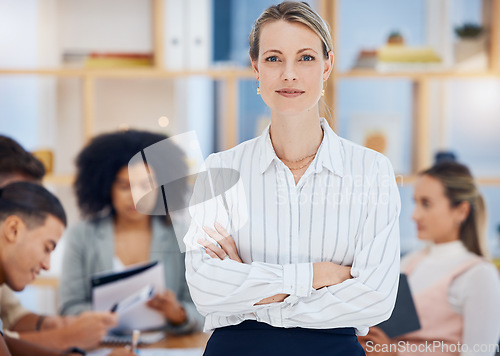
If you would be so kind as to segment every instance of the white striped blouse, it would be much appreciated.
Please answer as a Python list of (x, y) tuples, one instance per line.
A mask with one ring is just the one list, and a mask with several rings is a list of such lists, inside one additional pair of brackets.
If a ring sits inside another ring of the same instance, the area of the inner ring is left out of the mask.
[[(227, 151), (210, 155), (205, 162), (209, 179), (198, 178), (191, 202), (190, 212), (192, 219), (190, 227), (184, 239), (186, 246), (186, 276), (192, 298), (198, 309), (206, 317), (205, 330), (237, 324), (245, 320), (255, 320), (279, 327), (327, 328), (354, 327), (361, 336), (368, 332), (368, 327), (387, 319), (391, 314), (396, 296), (399, 271), (399, 225), (400, 201), (392, 166), (385, 156), (337, 136), (322, 117), (323, 139), (315, 158), (296, 185), (291, 172), (275, 154), (269, 135), (269, 126), (259, 137), (245, 142)], [(229, 259), (212, 259), (196, 241), (200, 238), (212, 239), (202, 230), (203, 226), (213, 227), (215, 222), (219, 223), (233, 236), (243, 264)], [(352, 278), (336, 285), (315, 290), (312, 286), (313, 274), (312, 263), (326, 261), (351, 267)], [(284, 302), (265, 305), (253, 305), (261, 300), (279, 293), (290, 294)]]

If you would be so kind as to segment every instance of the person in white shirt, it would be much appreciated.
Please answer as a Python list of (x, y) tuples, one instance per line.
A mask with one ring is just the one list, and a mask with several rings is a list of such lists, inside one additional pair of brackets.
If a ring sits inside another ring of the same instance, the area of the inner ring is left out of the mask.
[(260, 83), (258, 91), (271, 110), (271, 123), (261, 136), (241, 144), (230, 150), (211, 155), (206, 161), (207, 170), (198, 176), (190, 209), (192, 221), (184, 240), (186, 245), (186, 275), (192, 298), (200, 312), (206, 317), (205, 330), (214, 330), (204, 355), (320, 355), (364, 355), (355, 333), (365, 334), (370, 326), (389, 318), (394, 305), (399, 274), (399, 224), (400, 200), (391, 164), (383, 155), (338, 137), (318, 113), (323, 84), (328, 78), (333, 66), (332, 40), (326, 24), (307, 4), (300, 2), (283, 2), (266, 10), (256, 21), (250, 36), (250, 55), (255, 76)]
[(421, 325), (421, 329), (390, 341), (380, 328), (372, 328), (367, 336), (361, 340), (365, 347), (368, 355), (476, 355), (494, 355), (497, 350), (500, 333), (500, 309), (497, 304), (500, 299), (500, 279), (496, 267), (485, 259), (486, 254), (485, 231), (486, 225), (484, 201), (468, 168), (456, 162), (442, 162), (420, 174), (415, 186), (414, 196), (416, 204), (413, 217), (417, 225), (418, 238), (429, 243), (424, 249), (408, 255), (402, 260), (402, 271), (408, 274), (408, 279)]

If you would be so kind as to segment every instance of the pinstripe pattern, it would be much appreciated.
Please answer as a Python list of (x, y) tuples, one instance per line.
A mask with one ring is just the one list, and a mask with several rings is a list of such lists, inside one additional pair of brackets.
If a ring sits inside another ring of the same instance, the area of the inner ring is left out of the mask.
[[(325, 134), (314, 160), (296, 186), (289, 169), (275, 156), (267, 129), (261, 136), (227, 151), (212, 155), (205, 161), (208, 168), (232, 168), (240, 173), (240, 181), (224, 194), (226, 202), (220, 195), (190, 208), (193, 219), (189, 230), (185, 237), (187, 268), (186, 275), (193, 299), (202, 314), (206, 316), (206, 330), (238, 323), (247, 319), (258, 320), (275, 326), (317, 328), (356, 327), (362, 334), (368, 326), (381, 322), (389, 316), (394, 303), (399, 273), (399, 231), (398, 220), (400, 208), (399, 196), (391, 165), (384, 156), (338, 137), (322, 119), (321, 123)], [(231, 260), (211, 259), (196, 242), (199, 237), (208, 238), (201, 228), (213, 225), (216, 221), (223, 225), (235, 240), (243, 265)], [(327, 261), (350, 266), (353, 278), (340, 284), (317, 290), (312, 289), (313, 263)], [(265, 306), (254, 306), (257, 301), (279, 293), (291, 294), (284, 302)], [(217, 174), (213, 174), (214, 185), (225, 179)]]

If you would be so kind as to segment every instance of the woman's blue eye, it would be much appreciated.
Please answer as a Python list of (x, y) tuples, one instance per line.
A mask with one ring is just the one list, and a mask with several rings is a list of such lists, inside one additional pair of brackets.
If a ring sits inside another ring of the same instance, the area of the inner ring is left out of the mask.
[(305, 61), (313, 61), (315, 58), (312, 56), (308, 55), (304, 55), (303, 57), (302, 55), (302, 60)]
[(278, 60), (279, 59), (275, 56), (271, 56), (267, 58), (266, 57), (266, 61), (271, 62), (277, 62)]

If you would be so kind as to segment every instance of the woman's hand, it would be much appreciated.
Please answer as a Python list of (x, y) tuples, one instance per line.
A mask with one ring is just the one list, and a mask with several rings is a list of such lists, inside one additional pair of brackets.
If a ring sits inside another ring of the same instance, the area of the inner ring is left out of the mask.
[(274, 303), (279, 303), (284, 301), (289, 295), (290, 294), (276, 294), (276, 295), (262, 299), (262, 300), (254, 304), (255, 305), (262, 305)]
[(187, 319), (187, 315), (181, 303), (177, 299), (176, 294), (169, 290), (166, 290), (163, 292), (155, 295), (152, 299), (147, 302), (147, 306), (158, 311), (158, 312), (162, 313), (169, 322), (174, 325), (179, 325), (184, 323)]
[(396, 356), (398, 355), (397, 351), (390, 352), (391, 339), (387, 336), (383, 330), (377, 327), (371, 327), (368, 334), (365, 336), (358, 336), (358, 340), (364, 349), (367, 356)]
[(204, 231), (220, 245), (220, 247), (214, 244), (207, 240), (201, 239), (200, 238), (197, 242), (206, 248), (206, 251), (209, 256), (213, 258), (218, 258), (223, 260), (227, 257), (237, 262), (242, 263), (242, 261), (240, 257), (234, 240), (224, 228), (219, 224), (215, 222), (215, 230), (208, 227), (203, 227)]
[(338, 265), (334, 263), (330, 262), (318, 262), (313, 264), (313, 288), (318, 289), (338, 284), (348, 279), (352, 278), (351, 273), (351, 267)]

